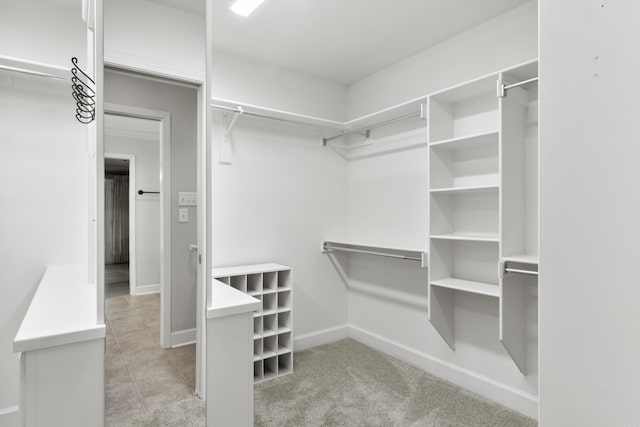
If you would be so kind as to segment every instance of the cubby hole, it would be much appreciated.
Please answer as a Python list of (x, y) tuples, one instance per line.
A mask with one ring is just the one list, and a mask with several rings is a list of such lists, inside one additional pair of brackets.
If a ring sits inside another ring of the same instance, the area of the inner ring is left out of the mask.
[(281, 271), (277, 272), (277, 286), (279, 290), (287, 289), (291, 289), (291, 271), (289, 270), (283, 270), (285, 271)]
[(246, 277), (245, 275), (241, 275), (239, 276), (232, 276), (230, 282), (231, 287), (232, 287), (242, 292), (246, 293), (247, 291), (247, 282)]
[(485, 283), (498, 286), (498, 243), (455, 241), (431, 241), (430, 265), (432, 282), (441, 279), (452, 278)]
[(293, 372), (292, 371), (292, 353), (287, 353), (278, 356), (278, 366), (279, 374), (281, 375), (289, 373)]
[(254, 339), (256, 339), (262, 336), (262, 321), (263, 321), (262, 317), (255, 317), (253, 318), (254, 332)]
[(216, 279), (226, 284), (227, 285), (231, 284), (230, 283), (230, 277), (220, 277)]
[(499, 192), (497, 187), (480, 191), (445, 193), (431, 193), (431, 235), (444, 235), (449, 234), (493, 238), (497, 240), (499, 229)]
[(272, 378), (276, 376), (278, 372), (278, 365), (277, 356), (275, 356), (265, 359), (264, 360), (264, 376), (263, 376), (265, 380), (268, 379)]
[(275, 292), (277, 288), (277, 272), (265, 272), (267, 273), (263, 273), (263, 292), (266, 293), (271, 292)]
[(262, 299), (263, 315), (267, 315), (269, 314), (276, 313), (277, 309), (277, 296), (274, 292), (270, 294), (263, 294)]
[(249, 274), (247, 277), (247, 293), (253, 296), (258, 295), (262, 292), (262, 273), (256, 274)]
[[(262, 315), (262, 304), (260, 304), (260, 309), (254, 312), (253, 316), (255, 317), (253, 318), (261, 317)], [(254, 298), (262, 302), (262, 295), (255, 295)]]
[(278, 319), (277, 323), (278, 327), (278, 333), (282, 333), (286, 332), (291, 331), (291, 312), (283, 312), (278, 314)]
[(292, 343), (291, 334), (292, 333), (288, 332), (283, 334), (278, 335), (277, 340), (278, 338), (278, 354), (283, 354), (291, 351), (292, 347)]
[(261, 339), (254, 339), (254, 362), (258, 360), (262, 359), (263, 351), (263, 340)]
[(263, 340), (263, 358), (268, 358), (276, 355), (278, 350), (278, 341), (277, 336), (273, 335), (274, 336), (265, 337)]
[(254, 362), (254, 382), (258, 382), (262, 380), (263, 378), (263, 362), (264, 361), (260, 360)]
[(291, 291), (286, 290), (288, 291), (282, 291), (278, 292), (277, 297), (277, 304), (278, 312), (289, 311), (291, 308)]
[(263, 334), (262, 332), (263, 337), (274, 335), (277, 333), (277, 321), (276, 316), (274, 313), (273, 315), (269, 315), (263, 316)]

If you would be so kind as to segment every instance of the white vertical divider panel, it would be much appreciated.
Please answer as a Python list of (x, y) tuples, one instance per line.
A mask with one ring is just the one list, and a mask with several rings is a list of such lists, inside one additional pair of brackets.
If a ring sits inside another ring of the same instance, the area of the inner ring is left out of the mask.
[(95, 160), (97, 184), (95, 190), (95, 232), (96, 268), (97, 273), (95, 282), (97, 287), (97, 324), (104, 324), (104, 189), (104, 143), (103, 139), (104, 133), (104, 35), (103, 0), (93, 0), (92, 16), (93, 28), (88, 24), (88, 45), (92, 47), (93, 55), (87, 55), (87, 63), (93, 63), (93, 72), (96, 88), (95, 111), (95, 120), (88, 130), (93, 133), (89, 136), (89, 140), (95, 140)]
[(211, 274), (213, 262), (212, 241), (212, 163), (213, 116), (211, 104), (212, 93), (213, 39), (214, 0), (205, 0), (205, 77), (201, 92), (200, 104), (204, 111), (204, 122), (198, 127), (203, 137), (198, 147), (199, 157), (198, 193), (199, 197), (198, 226), (199, 233), (198, 240), (198, 286), (197, 293), (198, 305), (197, 350), (196, 361), (197, 365), (196, 392), (202, 399), (206, 401), (207, 392), (206, 388), (207, 370), (206, 363), (207, 357), (206, 350), (207, 330), (206, 313), (208, 305), (212, 302), (211, 289), (212, 278)]
[[(517, 88), (508, 90), (508, 95), (500, 100), (500, 178), (501, 182), (500, 197), (500, 260), (505, 256), (525, 253), (525, 131), (528, 103), (527, 91)], [(521, 372), (526, 374), (526, 365), (525, 348), (526, 336), (525, 332), (526, 292), (525, 284), (519, 275), (504, 276), (502, 273), (499, 283), (500, 288), (499, 309), (500, 313), (499, 338)]]

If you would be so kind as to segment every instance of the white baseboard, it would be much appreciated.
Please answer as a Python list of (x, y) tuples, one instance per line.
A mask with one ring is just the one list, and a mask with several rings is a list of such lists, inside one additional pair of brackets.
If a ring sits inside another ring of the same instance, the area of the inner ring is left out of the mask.
[(8, 408), (0, 409), (0, 427), (18, 427), (20, 422), (19, 417), (19, 406), (14, 406)]
[(526, 393), (482, 375), (434, 357), (355, 326), (351, 325), (349, 329), (351, 338), (366, 345), (443, 379), (473, 392), (532, 418), (537, 419), (538, 415), (538, 400), (537, 396)]
[(135, 290), (135, 295), (143, 295), (155, 293), (160, 293), (161, 289), (160, 288), (160, 284), (151, 284), (149, 285), (141, 285), (136, 287)]
[(343, 325), (336, 327), (327, 329), (294, 337), (294, 351), (299, 351), (321, 345), (326, 344), (344, 339), (349, 338), (349, 325)]
[(187, 345), (192, 344), (196, 342), (196, 335), (197, 331), (195, 327), (194, 329), (180, 330), (182, 331), (171, 332), (171, 348), (173, 348)]

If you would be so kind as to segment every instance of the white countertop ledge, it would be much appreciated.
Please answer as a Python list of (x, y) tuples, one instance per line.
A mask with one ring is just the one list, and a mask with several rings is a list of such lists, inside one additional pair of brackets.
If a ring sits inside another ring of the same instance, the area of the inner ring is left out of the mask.
[(217, 318), (252, 312), (259, 310), (261, 306), (260, 300), (256, 299), (218, 280), (213, 279), (211, 293), (212, 301), (207, 308), (207, 319)]
[(13, 345), (14, 353), (23, 352), (95, 339), (104, 338), (106, 333), (105, 324), (97, 324), (97, 289), (95, 284), (89, 284), (87, 278), (87, 265), (66, 265), (64, 266), (49, 266), (43, 276), (14, 340)]

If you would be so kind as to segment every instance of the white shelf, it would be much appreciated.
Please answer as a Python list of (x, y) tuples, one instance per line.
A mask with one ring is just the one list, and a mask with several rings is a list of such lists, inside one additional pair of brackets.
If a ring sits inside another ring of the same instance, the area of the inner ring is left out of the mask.
[(450, 234), (444, 234), (430, 235), (431, 239), (438, 240), (448, 240), (463, 241), (478, 242), (499, 243), (499, 236), (496, 234), (470, 233), (452, 233)]
[(523, 254), (519, 254), (515, 255), (502, 257), (502, 262), (514, 262), (523, 264), (538, 265), (539, 263), (539, 259), (538, 255)]
[(499, 131), (485, 132), (473, 135), (458, 137), (436, 141), (430, 143), (430, 147), (441, 149), (456, 150), (479, 145), (494, 144), (492, 143), (498, 144), (499, 140)]
[(433, 188), (429, 191), (433, 194), (455, 194), (476, 193), (492, 191), (496, 191), (499, 190), (499, 185), (481, 185), (479, 186), (465, 186), (455, 187), (437, 188)]
[(498, 285), (474, 281), (472, 281), (454, 278), (444, 278), (446, 279), (432, 280), (430, 285), (477, 294), (495, 297), (499, 297), (499, 290)]

